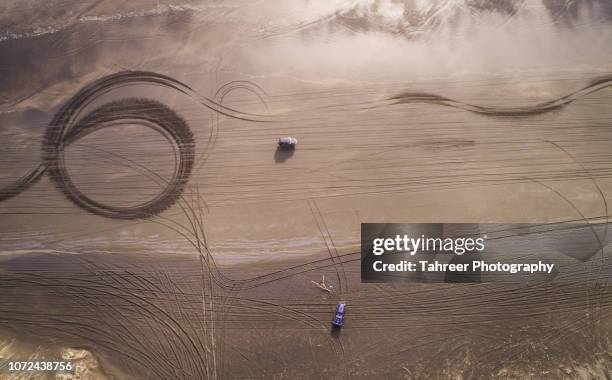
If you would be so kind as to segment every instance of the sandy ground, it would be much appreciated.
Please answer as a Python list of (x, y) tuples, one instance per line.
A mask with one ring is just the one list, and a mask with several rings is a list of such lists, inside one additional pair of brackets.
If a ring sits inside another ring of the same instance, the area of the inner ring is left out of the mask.
[[(40, 163), (41, 142), (50, 119), (67, 99), (92, 80), (126, 69), (155, 71), (183, 81), (198, 94), (212, 98), (228, 82), (247, 81), (222, 99), (223, 106), (275, 119), (271, 122), (253, 122), (219, 115), (185, 95), (151, 86), (123, 87), (99, 98), (85, 113), (106, 102), (129, 97), (147, 97), (163, 102), (189, 123), (197, 151), (188, 185), (177, 203), (152, 219), (116, 220), (89, 213), (67, 200), (46, 175), (29, 189), (0, 204), (0, 356), (13, 358), (79, 356), (81, 379), (328, 378), (609, 378), (612, 364), (610, 288), (608, 284), (361, 284), (359, 264), (359, 235), (361, 222), (457, 222), (550, 223), (567, 220), (607, 220), (612, 193), (612, 90), (604, 87), (552, 112), (528, 116), (487, 116), (437, 104), (389, 104), (385, 99), (406, 91), (431, 93), (472, 104), (495, 107), (527, 106), (563, 97), (610, 71), (612, 31), (606, 18), (587, 18), (573, 28), (558, 25), (558, 13), (546, 13), (533, 4), (495, 14), (484, 12), (478, 22), (455, 22), (448, 31), (427, 11), (418, 29), (401, 36), (395, 2), (381, 2), (377, 8), (364, 1), (347, 10), (345, 3), (320, 6), (295, 1), (292, 6), (242, 2), (159, 4), (135, 2), (124, 10), (109, 2), (80, 5), (68, 13), (69, 3), (60, 2), (27, 29), (23, 21), (37, 2), (2, 5), (8, 10), (1, 19), (8, 31), (0, 41), (1, 96), (0, 131), (0, 185), (9, 184)], [(66, 148), (67, 172), (84, 194), (105, 204), (126, 207), (154, 198), (175, 168), (172, 146), (157, 132), (131, 124), (99, 130)], [(347, 301), (347, 322), (340, 332), (331, 330), (330, 321), (338, 301)], [(278, 136), (297, 136), (299, 147), (293, 154), (275, 150)], [(324, 275), (334, 289), (328, 294), (312, 285)], [(41, 375), (18, 377), (0, 373), (0, 378), (54, 378)]]

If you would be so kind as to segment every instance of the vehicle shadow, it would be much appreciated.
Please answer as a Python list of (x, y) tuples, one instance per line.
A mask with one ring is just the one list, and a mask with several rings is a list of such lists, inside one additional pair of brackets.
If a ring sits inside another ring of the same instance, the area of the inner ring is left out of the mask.
[(275, 163), (283, 163), (293, 156), (295, 149), (293, 148), (283, 148), (279, 146), (276, 150), (274, 155), (274, 159)]
[(341, 330), (341, 327), (336, 326), (332, 324), (330, 333), (331, 337), (338, 339), (340, 334)]

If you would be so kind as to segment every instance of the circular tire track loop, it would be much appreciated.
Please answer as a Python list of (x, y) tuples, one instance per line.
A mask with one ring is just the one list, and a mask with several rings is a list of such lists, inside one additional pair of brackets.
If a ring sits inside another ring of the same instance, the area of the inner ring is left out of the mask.
[[(124, 71), (104, 77), (85, 86), (66, 103), (56, 114), (50, 122), (43, 140), (41, 163), (35, 168), (14, 183), (0, 190), (0, 201), (12, 198), (36, 183), (47, 172), (58, 189), (64, 193), (66, 197), (82, 209), (101, 216), (118, 219), (141, 219), (155, 216), (173, 205), (180, 197), (190, 177), (194, 163), (195, 153), (195, 144), (192, 133), (187, 123), (170, 108), (157, 101), (149, 99), (129, 98), (108, 103), (94, 110), (79, 120), (82, 111), (100, 97), (114, 90), (130, 85), (145, 84), (164, 87), (178, 91), (217, 113), (233, 118), (257, 122), (267, 122), (272, 121), (269, 117), (241, 112), (221, 105), (206, 97), (199, 95), (187, 85), (170, 77), (152, 72), (136, 71)], [(132, 207), (115, 207), (97, 202), (83, 194), (75, 185), (70, 178), (65, 164), (64, 149), (79, 139), (100, 129), (125, 123), (133, 123), (150, 128), (161, 134), (173, 145), (177, 161), (173, 175), (161, 192), (151, 201)]]
[[(95, 214), (107, 217), (121, 219), (139, 219), (158, 214), (174, 204), (181, 194), (191, 174), (193, 164), (195, 143), (191, 132), (186, 122), (173, 111), (159, 102), (146, 99), (129, 98), (123, 100), (106, 104), (94, 110), (67, 131), (62, 131), (64, 125), (63, 114), (57, 115), (47, 130), (43, 147), (44, 151), (44, 160), (47, 164), (47, 170), (56, 187), (62, 191), (68, 199), (81, 208)], [(176, 165), (174, 172), (164, 189), (153, 199), (143, 204), (133, 207), (114, 207), (100, 203), (88, 197), (79, 190), (71, 180), (67, 171), (64, 154), (65, 148), (78, 139), (103, 128), (129, 121), (132, 124), (138, 124), (152, 129), (163, 135), (175, 150)]]

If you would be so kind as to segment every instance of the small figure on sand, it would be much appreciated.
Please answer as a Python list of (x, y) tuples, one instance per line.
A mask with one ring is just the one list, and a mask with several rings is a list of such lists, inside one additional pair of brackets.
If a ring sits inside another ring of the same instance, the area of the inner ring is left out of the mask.
[(325, 280), (325, 276), (323, 274), (320, 282), (311, 281), (313, 284), (322, 290), (327, 292), (331, 293), (333, 287), (332, 285), (328, 285)]

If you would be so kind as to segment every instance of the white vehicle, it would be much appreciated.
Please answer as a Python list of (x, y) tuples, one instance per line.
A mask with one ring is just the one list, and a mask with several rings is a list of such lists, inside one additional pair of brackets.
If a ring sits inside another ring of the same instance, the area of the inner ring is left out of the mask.
[(295, 149), (296, 145), (297, 145), (298, 141), (296, 138), (292, 137), (282, 137), (278, 139), (278, 144), (281, 149)]

